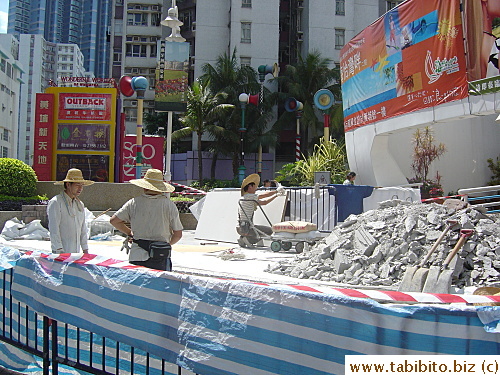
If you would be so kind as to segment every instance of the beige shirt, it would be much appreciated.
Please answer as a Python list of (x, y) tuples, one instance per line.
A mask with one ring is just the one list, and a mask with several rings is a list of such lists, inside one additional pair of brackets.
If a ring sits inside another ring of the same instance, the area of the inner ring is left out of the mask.
[(51, 199), (48, 204), (47, 209), (52, 252), (57, 253), (76, 253), (88, 249), (87, 232), (87, 226), (85, 220), (85, 208), (82, 202), (78, 198), (71, 199), (64, 191)]
[[(142, 195), (131, 199), (122, 206), (115, 214), (118, 218), (126, 222), (129, 222), (135, 239), (153, 240), (169, 242), (173, 231), (178, 231), (183, 229), (178, 210), (175, 204), (168, 198), (164, 195), (150, 195), (142, 194)], [(149, 259), (149, 254), (135, 243), (133, 243), (129, 254), (129, 261), (144, 261)]]

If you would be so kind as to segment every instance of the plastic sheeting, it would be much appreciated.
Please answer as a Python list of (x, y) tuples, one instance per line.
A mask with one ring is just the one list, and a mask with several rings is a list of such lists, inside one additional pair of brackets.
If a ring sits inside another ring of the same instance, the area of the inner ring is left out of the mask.
[(205, 375), (218, 374), (344, 374), (344, 357), (348, 354), (379, 354), (396, 355), (429, 354), (481, 355), (500, 354), (500, 336), (486, 331), (473, 306), (385, 305), (372, 301), (304, 290), (291, 290), (278, 285), (264, 285), (243, 281), (183, 275), (172, 272), (160, 272), (142, 268), (108, 267), (97, 261), (60, 262), (36, 256), (23, 256), (14, 268), (13, 297), (40, 313), (146, 351), (197, 373)]

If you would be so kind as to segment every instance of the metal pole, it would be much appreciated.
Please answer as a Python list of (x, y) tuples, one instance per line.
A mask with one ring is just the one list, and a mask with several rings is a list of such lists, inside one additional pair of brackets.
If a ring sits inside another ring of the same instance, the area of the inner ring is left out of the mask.
[(173, 117), (173, 113), (172, 111), (168, 111), (167, 131), (166, 134), (166, 151), (165, 172), (164, 179), (168, 182), (170, 182), (172, 178), (171, 169), (171, 139), (172, 133)]
[(142, 140), (143, 118), (143, 99), (138, 97), (137, 102), (137, 118), (136, 141), (136, 173), (135, 175), (136, 179), (141, 178), (142, 168), (142, 158), (143, 160), (142, 151)]
[(300, 160), (301, 150), (301, 145), (300, 126), (300, 115), (298, 110), (296, 113), (296, 138), (295, 157), (295, 161), (299, 161)]
[(325, 142), (329, 140), (329, 131), (330, 119), (330, 115), (326, 113), (324, 113), (324, 140)]
[(245, 124), (245, 111), (246, 103), (241, 103), (242, 115), (241, 121), (240, 136), (240, 165), (238, 171), (238, 176), (240, 185), (243, 182), (245, 175), (246, 168), (244, 164), (244, 135), (246, 131)]

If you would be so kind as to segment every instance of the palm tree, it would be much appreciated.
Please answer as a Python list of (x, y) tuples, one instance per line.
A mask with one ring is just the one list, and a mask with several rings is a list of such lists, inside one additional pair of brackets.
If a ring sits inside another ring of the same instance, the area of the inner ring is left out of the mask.
[[(240, 104), (238, 98), (242, 92), (252, 94), (260, 92), (260, 85), (257, 80), (257, 73), (253, 68), (246, 66), (240, 66), (236, 56), (236, 48), (230, 56), (226, 53), (219, 56), (214, 66), (207, 63), (202, 66), (202, 70), (204, 74), (200, 77), (200, 81), (208, 84), (212, 91), (218, 93), (224, 93), (226, 96), (226, 102), (234, 104), (234, 110), (223, 114), (219, 119), (218, 123), (222, 128), (214, 137), (211, 147), (213, 155), (211, 171), (214, 176), (215, 164), (219, 155), (226, 155), (232, 157), (233, 173), (236, 177), (239, 163), (240, 147), (240, 137), (239, 130), (241, 126), (241, 113)], [(245, 149), (250, 152), (251, 142), (247, 142), (251, 137), (254, 130), (258, 115), (252, 106), (247, 106), (246, 116), (247, 130), (245, 137), (246, 142)]]
[[(333, 69), (329, 67), (331, 60), (327, 58), (322, 58), (319, 51), (313, 51), (304, 58), (300, 56), (298, 63), (287, 66), (283, 75), (276, 78), (280, 86), (280, 92), (274, 95), (274, 100), (283, 103), (287, 97), (293, 97), (303, 103), (304, 107), (301, 121), (301, 131), (302, 139), (307, 140), (311, 131), (314, 138), (313, 144), (317, 143), (317, 139), (323, 134), (323, 124), (318, 117), (318, 112), (313, 108), (314, 100), (314, 94), (320, 89), (325, 88), (331, 90), (337, 99), (340, 99), (340, 95), (339, 74), (338, 69)], [(280, 117), (279, 122), (290, 122), (293, 115), (285, 113)], [(307, 154), (307, 142), (302, 142), (301, 146), (303, 154)]]
[(218, 116), (229, 108), (235, 107), (230, 104), (224, 104), (220, 102), (224, 99), (224, 93), (219, 93), (213, 94), (208, 86), (196, 80), (188, 90), (187, 97), (187, 110), (181, 121), (185, 127), (172, 133), (172, 140), (176, 140), (187, 137), (193, 133), (197, 133), (198, 151), (198, 178), (200, 186), (203, 178), (202, 174), (203, 170), (202, 163), (202, 137), (205, 132), (215, 135), (219, 134), (222, 130), (216, 123)]

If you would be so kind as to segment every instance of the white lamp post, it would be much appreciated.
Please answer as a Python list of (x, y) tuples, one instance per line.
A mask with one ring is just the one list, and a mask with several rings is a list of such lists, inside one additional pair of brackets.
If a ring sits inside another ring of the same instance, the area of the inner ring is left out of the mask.
[[(168, 9), (168, 14), (166, 18), (160, 22), (162, 26), (166, 26), (171, 28), (171, 32), (170, 36), (166, 37), (165, 40), (171, 42), (185, 42), (185, 38), (182, 37), (180, 33), (180, 27), (184, 23), (178, 19), (178, 9), (176, 5), (176, 0), (172, 0), (172, 7)], [(171, 169), (171, 141), (173, 118), (173, 112), (168, 110), (168, 115), (166, 135), (166, 145), (165, 172), (164, 179), (170, 182), (172, 178)]]

